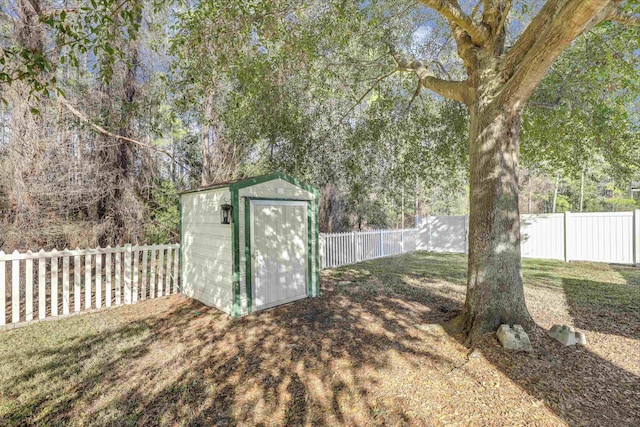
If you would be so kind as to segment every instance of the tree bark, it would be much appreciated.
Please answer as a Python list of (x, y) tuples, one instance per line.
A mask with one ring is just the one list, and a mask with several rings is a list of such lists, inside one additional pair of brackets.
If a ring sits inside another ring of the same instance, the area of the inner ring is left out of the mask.
[(204, 186), (212, 183), (214, 174), (213, 171), (214, 166), (212, 160), (212, 147), (213, 143), (212, 139), (213, 127), (212, 123), (214, 112), (214, 95), (213, 91), (208, 95), (205, 107), (204, 119), (204, 123), (202, 123), (201, 137), (202, 141), (202, 167), (201, 184)]
[(515, 109), (491, 108), (483, 109), (482, 102), (477, 102), (471, 109), (470, 158), (471, 168), (470, 181), (471, 187), (470, 204), (467, 294), (463, 314), (464, 326), (471, 342), (477, 341), (484, 333), (494, 331), (502, 324), (519, 324), (525, 327), (531, 327), (533, 323), (525, 304), (521, 271), (520, 232), (520, 221), (518, 197), (519, 139), (521, 124), (521, 111)]

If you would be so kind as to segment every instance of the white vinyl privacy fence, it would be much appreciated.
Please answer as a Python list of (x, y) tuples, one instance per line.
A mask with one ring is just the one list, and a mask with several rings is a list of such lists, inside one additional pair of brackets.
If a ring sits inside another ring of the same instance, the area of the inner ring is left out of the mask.
[(321, 252), (321, 268), (330, 268), (357, 263), (363, 261), (406, 253), (415, 251), (417, 242), (417, 229), (401, 229), (397, 230), (375, 230), (369, 231), (320, 234)]
[[(521, 252), (523, 257), (572, 261), (588, 261), (640, 265), (640, 209), (632, 212), (563, 213), (555, 214), (521, 215)], [(468, 216), (430, 216), (418, 219), (418, 249), (439, 252), (453, 252), (466, 253), (468, 249)]]
[(0, 326), (17, 325), (37, 319), (57, 318), (80, 312), (123, 304), (129, 304), (149, 298), (154, 298), (176, 292), (178, 288), (179, 244), (164, 245), (111, 247), (106, 248), (44, 251), (20, 253), (16, 251), (9, 254), (0, 251)]

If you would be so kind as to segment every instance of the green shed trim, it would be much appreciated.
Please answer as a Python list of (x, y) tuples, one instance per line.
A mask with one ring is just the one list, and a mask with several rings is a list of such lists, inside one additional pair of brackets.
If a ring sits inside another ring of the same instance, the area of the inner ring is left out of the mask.
[(232, 219), (232, 263), (233, 283), (232, 287), (233, 299), (233, 304), (232, 313), (233, 317), (240, 317), (241, 313), (240, 294), (240, 267), (239, 244), (239, 195), (237, 189), (231, 189)]
[(182, 212), (182, 201), (180, 197), (178, 201), (179, 203), (179, 250), (179, 276), (178, 281), (179, 285), (179, 289), (182, 294), (184, 294), (183, 283), (182, 279), (183, 277), (183, 263), (182, 259), (183, 253), (183, 244), (182, 246), (183, 239), (183, 235)]
[(185, 194), (212, 190), (216, 189), (227, 188), (227, 186), (230, 190), (237, 189), (237, 190), (258, 184), (278, 179), (281, 179), (289, 183), (305, 190), (315, 195), (319, 195), (319, 190), (307, 184), (301, 182), (295, 178), (283, 172), (275, 172), (269, 174), (231, 181), (217, 183), (181, 192), (180, 195)]
[(307, 201), (307, 238), (308, 240), (307, 245), (308, 257), (307, 261), (308, 267), (308, 274), (307, 272), (308, 282), (307, 293), (308, 297), (313, 297), (313, 269), (312, 248), (312, 234), (313, 230), (312, 221), (312, 210), (311, 201)]
[(250, 202), (251, 198), (245, 198), (245, 253), (245, 286), (247, 298), (247, 309), (249, 314), (251, 314), (253, 310), (252, 280), (252, 268), (251, 245)]
[(281, 179), (289, 183), (305, 190), (315, 195), (319, 194), (319, 190), (307, 184), (305, 184), (292, 177), (291, 176), (281, 172), (277, 172), (265, 175), (246, 179), (229, 184), (229, 189), (240, 189), (256, 185), (262, 183), (278, 179)]
[(315, 198), (315, 261), (316, 265), (315, 276), (315, 281), (316, 287), (314, 296), (320, 296), (320, 259), (319, 230), (319, 193), (316, 193)]

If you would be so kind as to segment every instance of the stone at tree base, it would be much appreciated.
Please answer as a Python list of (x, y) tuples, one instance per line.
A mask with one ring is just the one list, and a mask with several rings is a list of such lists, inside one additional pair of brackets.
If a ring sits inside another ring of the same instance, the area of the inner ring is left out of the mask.
[(498, 339), (504, 348), (514, 350), (521, 350), (529, 352), (533, 351), (532, 345), (528, 336), (521, 325), (515, 325), (512, 327), (506, 324), (502, 324), (498, 329), (496, 335)]
[(577, 344), (586, 345), (586, 338), (585, 334), (581, 332), (577, 332), (571, 327), (567, 325), (554, 325), (549, 331), (549, 335), (557, 340), (565, 346), (569, 346)]

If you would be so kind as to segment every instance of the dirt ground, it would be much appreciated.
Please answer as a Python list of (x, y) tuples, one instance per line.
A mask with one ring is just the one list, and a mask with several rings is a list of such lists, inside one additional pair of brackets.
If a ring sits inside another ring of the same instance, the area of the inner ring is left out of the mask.
[[(540, 425), (640, 426), (640, 270), (599, 264), (525, 261), (524, 272), (528, 307), (540, 327), (530, 334), (536, 352), (528, 354), (505, 351), (490, 334), (475, 348), (464, 347), (458, 338), (431, 324), (446, 322), (459, 312), (464, 297), (465, 257), (460, 255), (417, 253), (322, 272), (322, 296), (235, 320), (194, 300), (173, 296), (53, 322), (44, 322), (0, 333), (0, 425), (328, 425), (368, 426), (373, 425)], [(588, 346), (566, 348), (546, 336), (544, 329), (556, 323), (567, 323), (586, 333)]]

